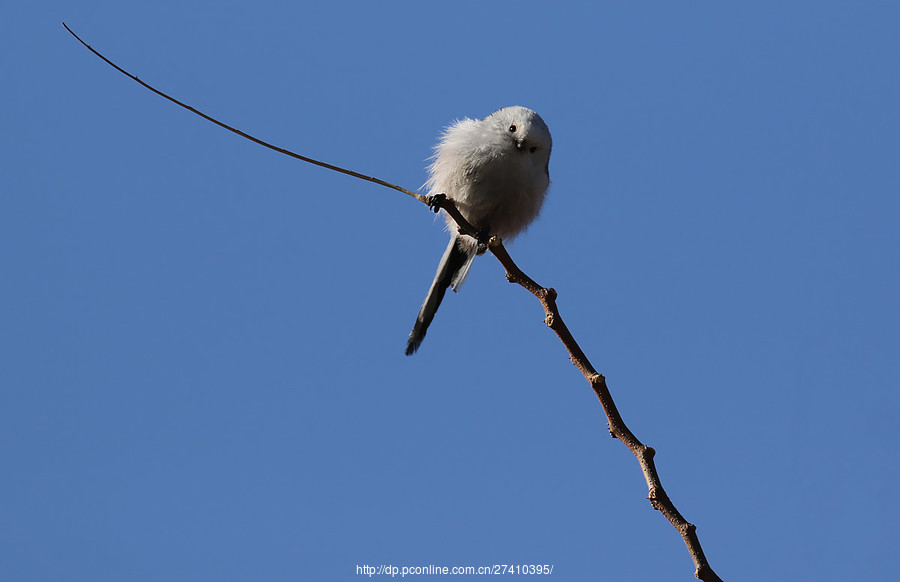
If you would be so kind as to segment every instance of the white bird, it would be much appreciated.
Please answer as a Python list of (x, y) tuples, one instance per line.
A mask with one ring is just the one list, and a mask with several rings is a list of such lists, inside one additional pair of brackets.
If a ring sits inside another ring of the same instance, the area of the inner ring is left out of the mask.
[[(453, 201), (469, 223), (481, 231), (508, 241), (527, 228), (540, 212), (549, 183), (549, 161), (553, 142), (548, 127), (537, 113), (524, 107), (514, 106), (501, 109), (481, 120), (463, 119), (447, 127), (436, 146), (426, 185), (430, 195), (444, 194)], [(409, 337), (406, 354), (411, 355), (419, 348), (448, 287), (456, 292), (465, 280), (475, 256), (479, 253), (479, 244), (473, 237), (460, 234), (454, 220), (445, 213), (448, 228), (452, 233), (450, 242), (439, 264), (437, 272)]]

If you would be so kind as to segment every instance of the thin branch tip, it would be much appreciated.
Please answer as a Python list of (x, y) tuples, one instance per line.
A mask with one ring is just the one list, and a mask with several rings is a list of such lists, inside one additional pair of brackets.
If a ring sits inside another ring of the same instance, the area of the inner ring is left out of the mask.
[(425, 202), (426, 198), (420, 194), (384, 180), (298, 154), (255, 137), (208, 115), (157, 89), (121, 67), (90, 46), (63, 22), (64, 28), (87, 49), (110, 66), (152, 92), (224, 129), (234, 133), (259, 145), (301, 161), (393, 189)]

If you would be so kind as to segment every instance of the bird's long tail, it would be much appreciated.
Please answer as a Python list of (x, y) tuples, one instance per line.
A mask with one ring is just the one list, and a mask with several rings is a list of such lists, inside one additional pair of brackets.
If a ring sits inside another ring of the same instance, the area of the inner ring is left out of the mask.
[(411, 355), (416, 352), (422, 342), (448, 287), (452, 287), (455, 292), (465, 279), (474, 258), (476, 254), (474, 248), (470, 250), (461, 246), (458, 236), (453, 236), (439, 264), (436, 275), (418, 315), (407, 344), (406, 355)]

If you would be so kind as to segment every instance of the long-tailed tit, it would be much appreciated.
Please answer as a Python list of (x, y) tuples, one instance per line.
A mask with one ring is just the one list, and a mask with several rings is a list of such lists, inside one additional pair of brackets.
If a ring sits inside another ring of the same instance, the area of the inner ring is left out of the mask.
[[(552, 141), (548, 127), (538, 114), (524, 107), (514, 106), (501, 109), (481, 120), (463, 119), (447, 127), (437, 145), (426, 185), (430, 194), (444, 194), (454, 201), (461, 213), (473, 227), (508, 241), (521, 232), (539, 215), (549, 183), (549, 163)], [(448, 287), (457, 292), (464, 281), (479, 250), (478, 242), (472, 237), (460, 234), (454, 219), (445, 214), (451, 238), (408, 340), (406, 354), (411, 355), (419, 348)]]

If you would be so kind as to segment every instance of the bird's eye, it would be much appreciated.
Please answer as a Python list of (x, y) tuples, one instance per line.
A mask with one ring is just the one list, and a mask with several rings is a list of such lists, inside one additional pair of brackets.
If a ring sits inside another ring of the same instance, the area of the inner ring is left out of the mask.
[(508, 130), (511, 132), (516, 132), (518, 128), (517, 129), (517, 125), (513, 124), (509, 126)]
[(537, 148), (534, 146), (532, 146), (529, 151), (532, 153), (534, 153), (535, 152)]

